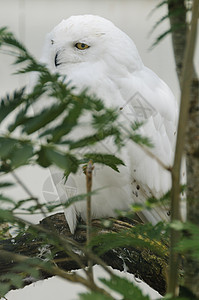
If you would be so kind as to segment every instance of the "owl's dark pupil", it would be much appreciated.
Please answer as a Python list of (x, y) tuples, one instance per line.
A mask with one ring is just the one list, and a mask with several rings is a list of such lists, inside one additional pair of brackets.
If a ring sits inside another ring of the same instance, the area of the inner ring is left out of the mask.
[(84, 42), (83, 44), (82, 42), (81, 47), (84, 48), (85, 46)]

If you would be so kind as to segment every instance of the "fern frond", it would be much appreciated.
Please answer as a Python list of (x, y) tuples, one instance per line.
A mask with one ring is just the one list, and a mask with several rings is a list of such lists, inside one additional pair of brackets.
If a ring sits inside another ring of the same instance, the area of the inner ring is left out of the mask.
[(23, 44), (17, 40), (14, 36), (10, 34), (10, 35), (6, 33), (5, 35), (2, 35), (1, 40), (5, 45), (11, 46), (16, 48), (21, 51), (25, 53), (27, 53), (27, 50)]
[(5, 97), (1, 99), (0, 106), (0, 123), (11, 113), (22, 103), (25, 101), (26, 101), (26, 99), (24, 95), (25, 89), (25, 87), (22, 88), (14, 91), (13, 95), (8, 95)]
[(149, 50), (151, 50), (161, 41), (169, 34), (175, 31), (179, 30), (179, 28), (186, 27), (186, 24), (175, 24), (175, 26), (173, 26), (169, 29), (167, 30), (163, 33), (158, 36), (155, 41), (150, 47)]
[(151, 10), (147, 16), (149, 18), (153, 15), (156, 10), (159, 10), (157, 9), (167, 4), (168, 2), (169, 1), (165, 0), (163, 1), (158, 4)]

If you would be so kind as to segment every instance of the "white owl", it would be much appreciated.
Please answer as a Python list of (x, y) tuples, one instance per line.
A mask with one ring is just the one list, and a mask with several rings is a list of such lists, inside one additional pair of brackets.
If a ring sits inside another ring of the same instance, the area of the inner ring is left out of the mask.
[[(166, 165), (171, 166), (173, 161), (178, 110), (176, 102), (170, 88), (152, 71), (144, 66), (134, 43), (130, 38), (110, 21), (98, 16), (90, 15), (73, 16), (57, 25), (47, 37), (42, 58), (52, 72), (58, 72), (67, 76), (65, 81), (71, 81), (73, 85), (77, 87), (77, 93), (87, 88), (90, 95), (94, 95), (103, 100), (107, 107), (116, 107), (120, 110), (122, 123), (128, 125), (136, 121), (145, 123), (140, 129), (141, 134), (150, 138), (154, 146), (150, 151)], [(131, 141), (125, 141), (126, 145), (118, 155), (124, 162), (125, 166), (119, 167), (120, 174), (106, 166), (95, 168), (93, 179), (93, 189), (104, 188), (92, 197), (92, 218), (114, 217), (116, 209), (127, 210), (132, 202), (143, 203), (150, 196), (160, 197), (171, 188), (171, 176), (156, 160), (150, 156), (139, 146)], [(62, 179), (62, 172), (58, 173), (57, 170), (51, 173), (61, 201), (65, 201), (70, 197), (76, 194), (86, 193), (85, 175), (81, 172), (70, 175), (66, 183)], [(65, 211), (66, 219), (72, 233), (74, 233), (78, 217), (86, 220), (86, 201), (79, 201), (68, 207)], [(161, 206), (150, 211), (145, 211), (140, 215), (143, 221), (149, 221), (154, 224), (160, 220), (168, 218), (168, 209)], [(92, 151), (107, 153), (114, 153), (115, 149), (110, 139), (94, 145)], [(70, 135), (74, 140), (87, 135), (91, 133), (91, 129), (85, 126), (74, 130)]]

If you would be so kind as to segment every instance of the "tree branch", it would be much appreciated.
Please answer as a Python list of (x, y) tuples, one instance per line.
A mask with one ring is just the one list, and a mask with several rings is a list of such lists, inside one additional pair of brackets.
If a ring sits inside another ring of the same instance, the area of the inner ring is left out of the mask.
[[(125, 266), (128, 270), (128, 272), (133, 274), (147, 283), (161, 294), (164, 294), (166, 290), (166, 273), (168, 258), (167, 254), (162, 258), (153, 253), (151, 250), (146, 249), (142, 249), (139, 247), (124, 247), (110, 250), (97, 259), (95, 255), (91, 255), (90, 257), (94, 263), (101, 263), (101, 258), (104, 262), (104, 266), (108, 265), (123, 272)], [(41, 253), (44, 246), (41, 238), (30, 237), (30, 233), (25, 233), (13, 239), (5, 240), (0, 241), (0, 250), (8, 251), (13, 253), (30, 257), (34, 257), (45, 258), (45, 255)], [(72, 239), (74, 240), (74, 245), (78, 244), (81, 247), (86, 244), (86, 226), (78, 226), (75, 236), (71, 234), (65, 219), (64, 214), (58, 213), (42, 220), (38, 226), (45, 228), (49, 230), (49, 222), (52, 224), (54, 233), (55, 233), (61, 237)], [(53, 261), (56, 265), (64, 271), (69, 271), (79, 269), (79, 264), (64, 251), (57, 251), (56, 247), (49, 242), (47, 248), (53, 253), (55, 258)], [(0, 253), (0, 264), (1, 266), (0, 275), (10, 272), (17, 262), (13, 257), (7, 258), (3, 257)], [(132, 223), (112, 219), (113, 225), (110, 230), (112, 232), (119, 232), (126, 229), (132, 228), (134, 226)], [(92, 220), (92, 227), (95, 228), (95, 234), (100, 234), (107, 233), (108, 229), (104, 230), (101, 220)], [(47, 278), (54, 275), (46, 270), (42, 270), (41, 274), (39, 279)], [(84, 265), (87, 265), (88, 261), (87, 257), (80, 254), (79, 258)], [(24, 285), (31, 283), (30, 281), (24, 280)], [(24, 279), (28, 277), (27, 273)], [(75, 245), (73, 249), (77, 249)]]
[[(92, 161), (89, 161), (86, 168), (86, 184), (88, 196), (87, 197), (87, 230), (87, 240), (86, 242), (88, 247), (91, 237), (92, 224), (91, 207), (91, 196), (90, 194), (92, 190), (92, 177), (93, 165)], [(89, 258), (88, 265), (88, 274), (90, 278), (91, 282), (94, 282), (93, 271), (92, 266), (93, 264), (91, 260)]]

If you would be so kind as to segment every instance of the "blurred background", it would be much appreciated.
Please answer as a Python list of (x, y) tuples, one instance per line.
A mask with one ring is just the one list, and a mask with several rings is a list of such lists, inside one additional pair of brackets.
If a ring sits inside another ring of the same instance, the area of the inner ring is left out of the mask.
[[(165, 5), (151, 13), (155, 6), (162, 1), (154, 0), (51, 0), (0, 0), (0, 27), (7, 26), (28, 49), (36, 58), (40, 58), (45, 37), (46, 34), (52, 30), (55, 25), (72, 15), (87, 14), (96, 14), (111, 20), (115, 25), (124, 31), (134, 40), (144, 64), (150, 68), (161, 78), (168, 84), (176, 97), (177, 101), (179, 100), (179, 87), (177, 79), (171, 41), (171, 36), (169, 35), (157, 46), (153, 50), (149, 51), (150, 47), (158, 36), (169, 28), (169, 24), (167, 19), (156, 28), (152, 35), (149, 34), (155, 23), (168, 12)], [(43, 201), (56, 198), (56, 192), (50, 178), (50, 175), (48, 170), (33, 166), (22, 167), (17, 173), (26, 184), (33, 194), (38, 197)], [(28, 83), (29, 79), (24, 76), (12, 75), (16, 70), (12, 65), (13, 59), (7, 55), (0, 53), (0, 97), (4, 96), (7, 93)], [(49, 299), (76, 299), (73, 292), (75, 287), (69, 288), (66, 296), (62, 297), (57, 293), (60, 286), (60, 293), (64, 293), (61, 287), (62, 283), (58, 282), (55, 289), (53, 284), (45, 284), (43, 291), (37, 290), (35, 297), (32, 289), (30, 294), (27, 286), (26, 293), (18, 294), (18, 291), (9, 293), (8, 300), (25, 299), (33, 300)], [(13, 188), (9, 190), (8, 194), (16, 199), (20, 199), (26, 196), (20, 188)], [(42, 216), (27, 217), (34, 222), (38, 222)], [(56, 294), (51, 291), (56, 289)], [(199, 62), (199, 56), (197, 56), (197, 62)], [(158, 297), (156, 293), (154, 297)]]
[[(164, 21), (149, 38), (149, 33), (156, 22), (167, 13), (165, 5), (158, 9), (150, 16), (152, 9), (161, 1), (153, 0), (68, 0), (13, 0), (0, 0), (0, 26), (8, 26), (27, 47), (37, 58), (40, 58), (43, 44), (46, 33), (50, 32), (59, 22), (73, 15), (84, 14), (94, 14), (102, 16), (112, 21), (117, 26), (128, 34), (134, 41), (143, 60), (144, 64), (155, 71), (162, 79), (166, 81), (176, 95), (178, 95), (178, 87), (175, 72), (175, 68), (171, 43), (171, 37), (169, 36), (151, 51), (148, 50), (157, 36), (169, 28), (168, 20)], [(18, 78), (15, 76), (9, 77), (12, 70), (9, 66), (13, 59), (0, 55), (0, 67), (1, 65), (0, 74), (1, 95), (24, 83), (23, 77)]]

